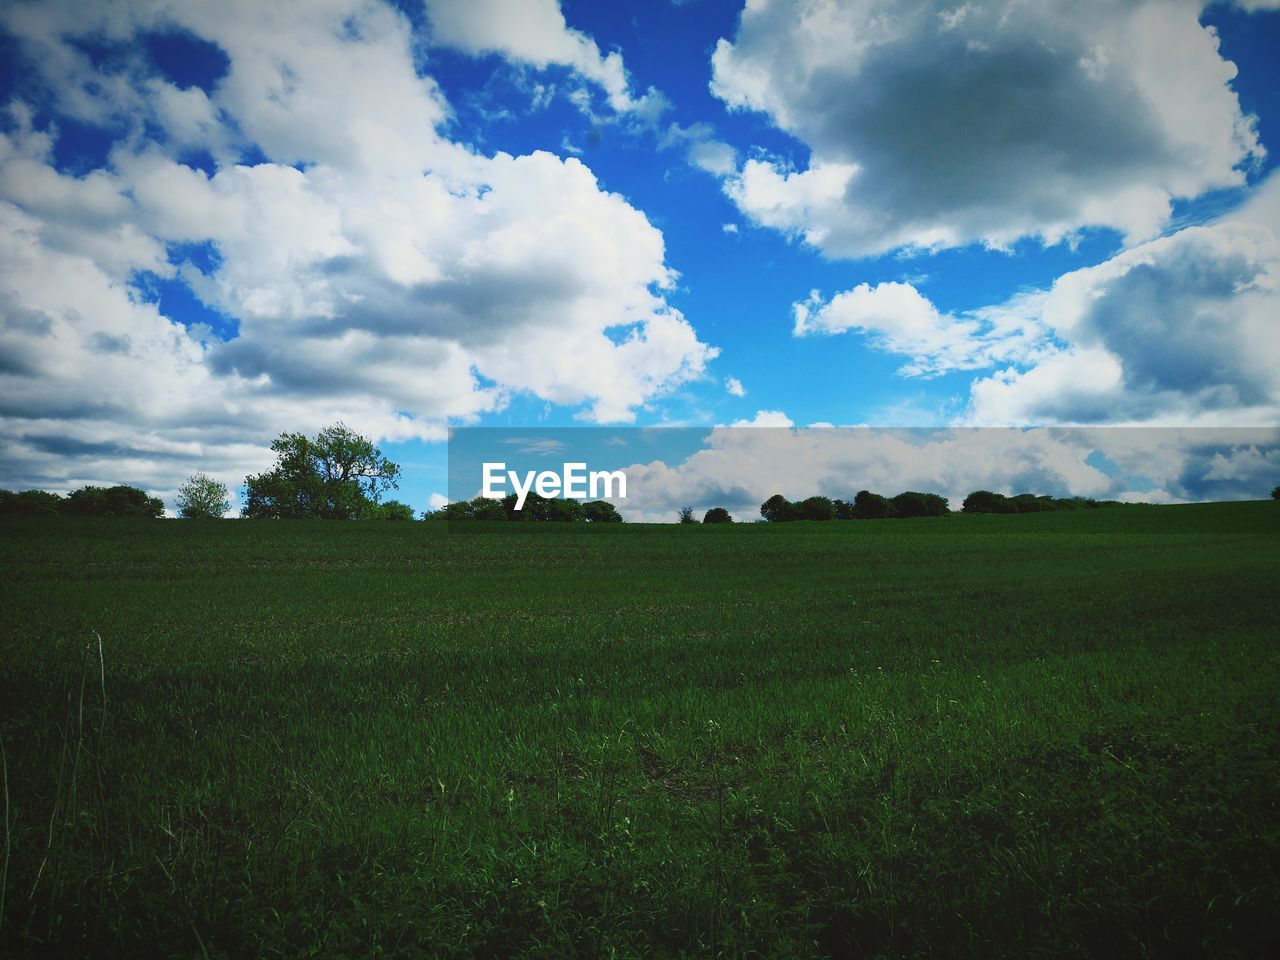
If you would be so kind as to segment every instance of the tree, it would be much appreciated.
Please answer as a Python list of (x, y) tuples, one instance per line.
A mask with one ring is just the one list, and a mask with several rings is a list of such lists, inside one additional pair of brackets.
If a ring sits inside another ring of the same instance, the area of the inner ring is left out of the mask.
[(106, 488), (89, 485), (72, 492), (60, 506), (60, 512), (69, 516), (131, 518), (157, 518), (163, 516), (163, 503), (160, 499), (148, 496), (143, 489), (125, 485), (118, 485)]
[(585, 519), (591, 523), (620, 523), (624, 520), (613, 504), (602, 500), (596, 500), (584, 503)]
[(727, 509), (722, 507), (714, 507), (707, 511), (702, 522), (705, 524), (726, 524), (735, 522)]
[(698, 524), (698, 521), (694, 515), (693, 507), (689, 504), (680, 508), (678, 516), (680, 525)]
[(912, 491), (907, 491), (894, 497), (891, 501), (894, 517), (904, 518), (942, 516), (949, 512), (945, 498), (935, 494), (929, 494)]
[(760, 513), (764, 520), (768, 522), (787, 522), (796, 519), (796, 507), (781, 494), (775, 494), (761, 504)]
[(19, 493), (15, 493), (5, 490), (0, 490), (0, 516), (57, 516), (64, 501), (59, 495), (39, 490), (29, 490)]
[(571, 498), (549, 498), (547, 502), (545, 519), (555, 522), (581, 522), (586, 520), (585, 510), (578, 500)]
[(855, 497), (853, 515), (855, 519), (863, 520), (870, 519), (884, 519), (893, 516), (893, 506), (885, 497), (863, 490), (857, 493)]
[(795, 514), (798, 519), (824, 521), (835, 519), (834, 504), (828, 497), (816, 495), (794, 504)]
[(1276, 486), (1271, 493), (1272, 498), (1276, 500), (1280, 500), (1280, 486)]
[(963, 502), (962, 512), (969, 513), (1017, 513), (1017, 506), (1009, 501), (1004, 495), (985, 490), (978, 490), (970, 493)]
[(910, 518), (926, 516), (927, 512), (925, 502), (922, 495), (916, 492), (905, 492), (891, 498), (894, 516), (900, 518)]
[(469, 519), (492, 521), (505, 521), (509, 519), (507, 511), (502, 502), (493, 498), (477, 497), (469, 502)]
[(230, 508), (227, 486), (203, 473), (196, 473), (185, 482), (178, 492), (177, 501), (179, 517), (193, 519), (201, 518), (214, 519), (221, 518)]
[(856, 519), (854, 504), (845, 500), (836, 498), (832, 502), (834, 511), (835, 519), (840, 520), (849, 520)]
[(397, 521), (412, 521), (414, 517), (414, 510), (408, 505), (395, 500), (391, 500), (378, 505), (378, 516), (382, 519)]
[(268, 519), (359, 519), (376, 516), (380, 496), (386, 489), (398, 488), (399, 466), (387, 459), (371, 441), (339, 423), (320, 431), (314, 440), (298, 433), (283, 433), (271, 444), (278, 457), (275, 467), (268, 472), (246, 478), (246, 496), (245, 517)]

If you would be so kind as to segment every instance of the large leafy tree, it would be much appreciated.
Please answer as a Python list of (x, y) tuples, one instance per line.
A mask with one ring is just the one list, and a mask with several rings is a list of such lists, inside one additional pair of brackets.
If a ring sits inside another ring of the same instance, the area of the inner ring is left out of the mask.
[(197, 473), (188, 479), (179, 489), (177, 499), (178, 512), (181, 517), (191, 519), (219, 519), (231, 508), (226, 485), (203, 473)]
[(271, 444), (277, 455), (277, 463), (271, 471), (246, 478), (245, 517), (276, 519), (361, 519), (379, 516), (379, 499), (384, 491), (398, 487), (400, 467), (385, 457), (371, 441), (339, 423), (322, 430), (313, 440), (300, 433), (284, 433)]

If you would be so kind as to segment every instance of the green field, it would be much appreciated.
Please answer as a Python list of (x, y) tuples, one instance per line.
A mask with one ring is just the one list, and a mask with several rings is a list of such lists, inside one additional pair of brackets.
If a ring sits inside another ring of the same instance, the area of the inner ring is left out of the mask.
[(1265, 957), (1280, 945), (1280, 504), (1264, 502), (917, 520), (705, 527), (230, 521), (12, 521), (0, 526), (0, 729), (4, 750), (5, 845), (0, 953), (12, 955), (559, 957), (1126, 956)]

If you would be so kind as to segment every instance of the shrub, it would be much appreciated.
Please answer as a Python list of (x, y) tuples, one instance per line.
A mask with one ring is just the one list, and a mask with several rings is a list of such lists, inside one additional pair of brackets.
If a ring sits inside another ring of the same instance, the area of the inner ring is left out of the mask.
[(39, 490), (28, 490), (20, 493), (15, 493), (8, 491), (0, 491), (0, 516), (57, 516), (64, 501), (59, 495)]
[(733, 523), (734, 521), (728, 510), (722, 507), (713, 507), (705, 513), (702, 523), (707, 524), (712, 524)]
[(144, 490), (132, 486), (120, 485), (105, 488), (88, 485), (72, 492), (61, 505), (61, 511), (64, 515), (86, 517), (145, 518), (160, 518), (163, 514), (163, 504), (160, 499), (148, 496)]
[(597, 500), (584, 503), (585, 520), (591, 523), (620, 523), (624, 520), (613, 504), (602, 500)]
[(886, 498), (863, 489), (855, 497), (853, 508), (853, 518), (861, 520), (890, 518), (893, 514), (893, 506)]

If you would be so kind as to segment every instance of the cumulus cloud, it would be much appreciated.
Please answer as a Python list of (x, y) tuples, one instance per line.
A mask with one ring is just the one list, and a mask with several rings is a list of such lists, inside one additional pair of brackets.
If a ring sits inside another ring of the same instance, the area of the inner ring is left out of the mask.
[(740, 379), (733, 377), (728, 377), (725, 381), (725, 387), (727, 392), (734, 397), (744, 397), (746, 394), (746, 390)]
[(1280, 182), (1273, 176), (1241, 210), (1217, 222), (1190, 227), (1131, 248), (1102, 263), (1061, 276), (1040, 301), (1036, 319), (1061, 345), (1027, 368), (1008, 367), (973, 383), (969, 418), (977, 423), (1068, 423), (1275, 424), (1280, 419)]
[(726, 506), (739, 520), (757, 519), (760, 503), (777, 492), (793, 500), (817, 494), (851, 500), (862, 488), (890, 496), (906, 490), (941, 493), (956, 510), (973, 490), (1167, 502), (1212, 499), (1257, 499), (1265, 497), (1280, 458), (1280, 430), (1063, 428), (1021, 429), (888, 429), (815, 426), (792, 429), (785, 416), (776, 412), (709, 432), (699, 450), (683, 458), (657, 459), (627, 467), (629, 498), (616, 503), (629, 520), (670, 521), (679, 505)]
[(751, 158), (726, 183), (726, 191), (746, 215), (761, 224), (801, 236), (830, 255), (858, 257), (899, 248), (935, 249), (977, 242), (1003, 247), (1026, 235), (1054, 243), (1087, 226), (1115, 228), (1133, 243), (1156, 235), (1168, 220), (1172, 200), (1245, 183), (1245, 170), (1263, 155), (1252, 117), (1244, 115), (1230, 83), (1236, 68), (1221, 57), (1214, 31), (1201, 25), (1196, 3), (1082, 4), (970, 2), (948, 9), (906, 1), (873, 5), (863, 0), (757, 0), (745, 6), (734, 40), (720, 39), (714, 53), (712, 91), (732, 108), (763, 112), (812, 151), (803, 169), (772, 158)]
[(794, 335), (801, 336), (855, 332), (865, 335), (874, 348), (911, 357), (911, 361), (898, 371), (905, 376), (934, 375), (954, 370), (978, 369), (1013, 359), (1027, 361), (1047, 350), (1042, 329), (1033, 319), (1040, 296), (1024, 295), (1002, 308), (989, 307), (962, 317), (941, 312), (909, 282), (886, 282), (871, 286), (865, 282), (825, 300), (819, 291), (813, 291), (808, 299), (793, 305)]
[[(0, 240), (6, 247), (0, 297), (5, 364), (0, 376), (8, 482), (64, 488), (90, 473), (99, 480), (122, 479), (121, 470), (155, 490), (170, 490), (195, 467), (238, 482), (246, 465), (261, 466), (265, 442), (281, 429), (314, 429), (337, 418), (386, 440), (440, 436), (445, 422), (500, 408), (517, 391), (578, 408), (586, 420), (630, 421), (636, 407), (695, 377), (715, 354), (665, 298), (674, 281), (660, 232), (620, 196), (604, 191), (584, 164), (545, 153), (483, 155), (441, 136), (449, 108), (434, 81), (415, 70), (409, 20), (381, 5), (326, 0), (316, 3), (78, 5), (53, 3), (6, 5), (2, 17), (34, 79), (58, 110), (113, 135), (110, 156), (88, 172), (68, 173), (54, 160), (59, 132), (16, 103), (0, 143)], [(181, 87), (161, 78), (140, 40), (160, 31), (220, 50), (226, 71), (206, 87)], [(148, 277), (183, 286), (236, 330), (227, 340), (167, 318), (146, 293)], [(128, 53), (92, 60), (78, 41), (91, 37)], [(41, 453), (57, 436), (74, 442), (53, 459)], [(140, 449), (170, 451), (149, 462)], [(206, 159), (189, 159), (194, 144)]]
[(636, 114), (652, 122), (669, 106), (662, 94), (651, 87), (641, 96), (635, 96), (621, 54), (615, 50), (603, 55), (595, 41), (581, 31), (568, 27), (558, 0), (426, 0), (426, 7), (432, 26), (432, 41), (474, 54), (498, 53), (512, 60), (539, 68), (555, 65), (566, 67), (602, 89), (611, 108), (616, 112)]
[(1262, 184), (1241, 209), (1216, 221), (1188, 227), (1122, 251), (1102, 263), (1061, 275), (1048, 290), (1021, 292), (1007, 301), (956, 314), (942, 311), (909, 282), (863, 283), (826, 299), (817, 291), (793, 306), (795, 336), (860, 334), (872, 348), (910, 358), (899, 372), (907, 376), (927, 376), (957, 370), (997, 369), (971, 383), (969, 405), (959, 422), (982, 425), (1022, 424), (1271, 425), (1280, 420), (1280, 180), (1274, 177)]

